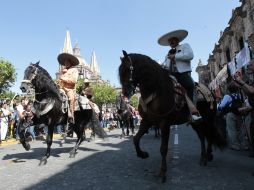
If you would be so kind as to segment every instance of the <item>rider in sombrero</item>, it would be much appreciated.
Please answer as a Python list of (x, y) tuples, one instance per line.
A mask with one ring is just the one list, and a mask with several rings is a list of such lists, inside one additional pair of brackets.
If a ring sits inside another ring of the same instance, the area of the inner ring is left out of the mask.
[(70, 123), (74, 123), (74, 115), (75, 103), (76, 85), (78, 78), (79, 74), (78, 70), (75, 66), (79, 64), (79, 62), (78, 58), (71, 54), (67, 53), (62, 53), (58, 55), (58, 61), (62, 66), (63, 64), (63, 69), (60, 71), (59, 76), (59, 83), (61, 87), (65, 92), (68, 98), (69, 102), (69, 108), (68, 119)]
[(189, 44), (186, 43), (182, 44), (178, 44), (185, 39), (188, 34), (188, 31), (184, 30), (180, 29), (182, 30), (175, 30), (165, 34), (158, 39), (158, 43), (163, 46), (170, 46), (171, 48), (168, 53), (163, 63), (163, 67), (164, 67), (169, 70), (169, 71), (185, 89), (187, 93), (188, 96), (186, 96), (188, 107), (189, 105), (191, 116), (191, 121), (194, 122), (199, 121), (203, 118), (199, 115), (198, 111), (192, 102), (193, 101), (194, 87), (194, 82), (191, 76), (191, 60), (192, 60), (194, 56), (193, 51)]

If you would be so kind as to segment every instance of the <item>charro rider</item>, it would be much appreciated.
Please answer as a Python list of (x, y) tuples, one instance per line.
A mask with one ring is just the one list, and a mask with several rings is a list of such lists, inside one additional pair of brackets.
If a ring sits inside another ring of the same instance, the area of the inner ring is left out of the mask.
[(168, 53), (163, 64), (163, 67), (169, 70), (169, 71), (185, 89), (187, 93), (188, 96), (186, 96), (187, 103), (190, 110), (191, 116), (191, 121), (196, 122), (196, 121), (200, 121), (202, 119), (198, 112), (198, 111), (192, 102), (193, 100), (194, 86), (194, 82), (191, 76), (191, 60), (192, 60), (194, 56), (193, 51), (189, 44), (185, 43), (180, 45), (179, 43), (183, 40), (185, 39), (188, 34), (189, 33), (185, 30), (176, 30), (168, 33), (162, 36), (158, 39), (158, 43), (163, 46), (170, 46), (171, 48)]
[(59, 74), (59, 83), (61, 87), (65, 92), (68, 98), (69, 102), (69, 108), (68, 121), (73, 124), (74, 120), (75, 98), (76, 90), (76, 85), (78, 78), (79, 75), (78, 70), (75, 66), (79, 64), (79, 62), (78, 58), (71, 54), (67, 53), (62, 53), (58, 55), (58, 61), (63, 67)]

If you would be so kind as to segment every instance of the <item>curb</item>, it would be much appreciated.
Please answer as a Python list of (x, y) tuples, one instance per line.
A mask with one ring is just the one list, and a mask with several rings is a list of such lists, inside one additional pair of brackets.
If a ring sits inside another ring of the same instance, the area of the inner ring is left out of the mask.
[[(3, 140), (2, 139), (2, 143), (0, 143), (0, 147), (3, 146), (1, 147), (5, 146), (17, 144), (21, 144), (20, 141), (13, 138), (9, 139), (7, 141)], [(53, 134), (53, 139), (57, 139), (61, 138), (61, 134)], [(34, 141), (38, 141), (40, 140), (36, 140)]]

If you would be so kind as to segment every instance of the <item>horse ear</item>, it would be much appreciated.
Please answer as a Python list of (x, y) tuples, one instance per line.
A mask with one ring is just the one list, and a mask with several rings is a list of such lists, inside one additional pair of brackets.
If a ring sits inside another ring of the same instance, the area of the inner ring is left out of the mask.
[(127, 59), (128, 55), (127, 52), (124, 50), (122, 50), (124, 57), (126, 57)]
[(36, 63), (34, 64), (39, 65), (40, 61), (40, 60)]

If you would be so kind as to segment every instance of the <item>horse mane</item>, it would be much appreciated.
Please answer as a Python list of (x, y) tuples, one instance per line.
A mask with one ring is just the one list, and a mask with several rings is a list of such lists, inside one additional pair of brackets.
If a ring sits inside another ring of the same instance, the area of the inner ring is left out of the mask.
[(157, 92), (158, 93), (164, 92), (168, 90), (173, 91), (172, 84), (173, 86), (172, 80), (170, 79), (168, 71), (162, 68), (160, 64), (148, 56), (145, 55), (132, 53), (133, 54), (129, 54), (130, 57), (133, 63), (134, 68), (134, 72), (135, 74), (135, 69), (139, 71), (139, 73), (134, 75), (140, 82), (141, 83), (145, 85), (145, 90), (146, 88), (147, 93)]
[[(42, 67), (38, 64), (30, 64), (35, 67), (39, 70), (41, 74), (37, 76), (39, 77), (43, 77), (41, 76), (47, 77), (47, 90), (52, 92), (56, 94), (57, 94), (57, 95), (61, 100), (61, 97), (58, 86), (56, 84), (53, 80), (49, 73)], [(40, 80), (39, 78), (38, 82), (39, 82), (41, 86), (45, 86), (45, 82), (44, 80)]]

